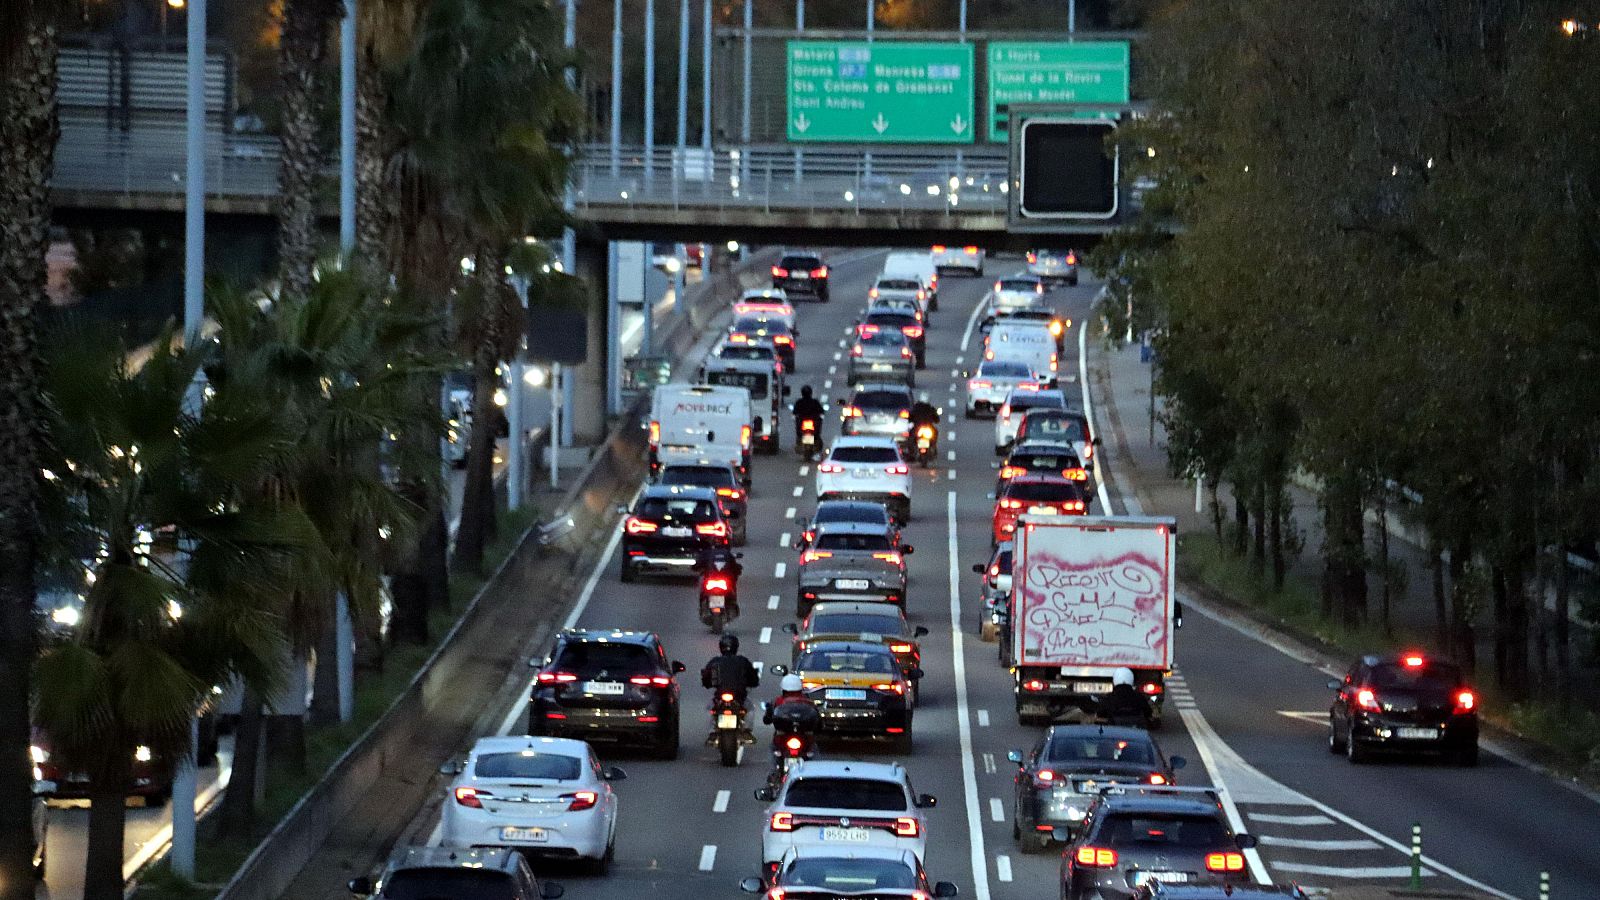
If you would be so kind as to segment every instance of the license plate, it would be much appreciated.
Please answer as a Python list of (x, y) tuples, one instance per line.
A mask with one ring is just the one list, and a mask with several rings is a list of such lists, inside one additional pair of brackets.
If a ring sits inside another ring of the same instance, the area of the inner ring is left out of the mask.
[(548, 833), (546, 829), (534, 827), (522, 827), (506, 826), (501, 829), (501, 839), (508, 841), (521, 841), (544, 842), (548, 841)]
[(809, 273), (797, 272), (790, 275), (794, 280), (801, 281), (809, 280)]
[(871, 364), (870, 371), (877, 372), (883, 372), (890, 371), (893, 367), (887, 363), (878, 363), (876, 362)]
[(1189, 879), (1188, 873), (1184, 872), (1164, 871), (1146, 871), (1135, 874), (1135, 880), (1140, 884), (1149, 881), (1154, 881), (1166, 883), (1186, 883)]
[(1401, 739), (1419, 739), (1428, 740), (1439, 738), (1439, 733), (1436, 729), (1430, 728), (1408, 727), (1396, 728), (1396, 736)]
[(713, 594), (707, 597), (707, 606), (710, 611), (720, 611), (724, 609), (725, 605), (725, 601), (721, 595)]
[(603, 695), (620, 695), (624, 693), (625, 687), (621, 682), (582, 682), (582, 689), (585, 693)]
[(815, 444), (815, 439), (814, 435), (807, 433), (802, 436), (802, 444), (806, 446), (811, 446)]
[(686, 527), (667, 527), (662, 529), (663, 536), (674, 537), (687, 537), (692, 533), (690, 528)]
[(1071, 689), (1076, 693), (1100, 694), (1107, 692), (1108, 684), (1101, 682), (1074, 682)]
[(1033, 506), (1028, 509), (1029, 514), (1048, 515), (1053, 515), (1058, 513), (1057, 508), (1050, 506)]
[(836, 579), (834, 584), (836, 588), (844, 590), (867, 590), (870, 586), (870, 581), (866, 579)]
[(731, 713), (718, 714), (716, 726), (719, 729), (735, 729), (739, 727), (739, 717)]
[(870, 838), (868, 830), (864, 828), (825, 827), (822, 832), (823, 841), (862, 843), (868, 842)]
[(825, 699), (832, 700), (840, 700), (863, 701), (867, 698), (865, 689), (839, 689), (831, 688), (825, 690)]

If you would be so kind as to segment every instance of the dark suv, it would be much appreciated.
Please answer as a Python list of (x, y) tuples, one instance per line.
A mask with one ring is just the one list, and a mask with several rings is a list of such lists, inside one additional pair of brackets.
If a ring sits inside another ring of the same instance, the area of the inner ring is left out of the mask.
[(1460, 765), (1471, 766), (1478, 762), (1478, 700), (1457, 666), (1413, 652), (1387, 657), (1367, 656), (1353, 665), (1342, 680), (1329, 681), (1329, 687), (1336, 692), (1329, 714), (1329, 752), (1346, 754), (1352, 763), (1365, 762), (1374, 750), (1437, 752)]
[(829, 298), (829, 270), (824, 260), (819, 255), (808, 253), (791, 253), (785, 255), (771, 270), (773, 287), (784, 290), (790, 298), (799, 293), (809, 293), (815, 295), (819, 301), (826, 303)]
[(1256, 845), (1253, 835), (1232, 833), (1216, 793), (1205, 788), (1191, 788), (1118, 786), (1103, 788), (1090, 806), (1077, 836), (1062, 855), (1060, 882), (1062, 900), (1126, 900), (1149, 882), (1248, 884), (1250, 880), (1243, 851)]
[(657, 635), (651, 632), (611, 630), (569, 629), (559, 632), (549, 655), (543, 660), (530, 660), (530, 666), (537, 669), (530, 690), (528, 735), (643, 743), (653, 748), (662, 759), (676, 759), (679, 745), (679, 687), (674, 676), (686, 670), (682, 662), (668, 659)]
[(731, 530), (715, 488), (659, 484), (646, 487), (623, 523), (623, 551), (620, 574), (622, 582), (631, 582), (642, 572), (668, 573), (690, 575), (708, 548), (731, 546)]
[(508, 848), (454, 849), (450, 848), (413, 846), (399, 850), (391, 858), (379, 879), (360, 877), (349, 882), (348, 888), (356, 897), (379, 897), (385, 900), (555, 900), (564, 894), (563, 886), (554, 882), (539, 882), (521, 853)]
[(1051, 727), (1027, 754), (1019, 750), (1009, 751), (1008, 759), (1017, 764), (1013, 810), (1013, 837), (1025, 852), (1046, 849), (1058, 828), (1070, 833), (1078, 828), (1100, 786), (1117, 783), (1173, 784), (1175, 770), (1183, 768), (1187, 760), (1178, 755), (1168, 759), (1148, 732), (1142, 729), (1092, 725), (1060, 725)]
[(701, 462), (696, 464), (671, 464), (661, 468), (658, 483), (664, 485), (683, 485), (709, 488), (715, 492), (722, 512), (728, 523), (732, 544), (741, 546), (745, 544), (747, 531), (747, 496), (738, 472), (728, 463)]

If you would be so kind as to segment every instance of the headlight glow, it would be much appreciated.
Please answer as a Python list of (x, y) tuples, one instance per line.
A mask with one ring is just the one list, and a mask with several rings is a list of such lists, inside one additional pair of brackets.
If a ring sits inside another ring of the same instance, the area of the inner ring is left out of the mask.
[(51, 613), (51, 618), (54, 623), (66, 627), (75, 627), (81, 621), (81, 612), (74, 606), (64, 606), (58, 608)]
[(33, 744), (30, 748), (30, 755), (32, 760), (35, 765), (41, 765), (47, 762), (50, 757), (50, 753), (42, 747)]
[(139, 745), (134, 752), (134, 759), (138, 762), (150, 762), (153, 757), (151, 749), (145, 745)]

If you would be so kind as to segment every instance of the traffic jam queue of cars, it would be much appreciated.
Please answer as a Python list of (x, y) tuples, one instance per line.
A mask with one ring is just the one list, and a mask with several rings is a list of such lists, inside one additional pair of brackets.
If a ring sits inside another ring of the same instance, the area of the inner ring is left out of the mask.
[[(591, 742), (630, 744), (661, 760), (678, 759), (681, 717), (710, 710), (707, 741), (730, 767), (755, 740), (753, 718), (772, 724), (771, 772), (755, 796), (763, 804), (759, 869), (739, 887), (772, 900), (805, 896), (953, 897), (958, 888), (925, 870), (931, 795), (916, 791), (910, 758), (925, 661), (905, 529), (917, 514), (912, 495), (923, 424), (937, 437), (938, 413), (913, 391), (944, 270), (983, 274), (986, 255), (973, 247), (890, 253), (847, 337), (848, 373), (827, 441), (821, 401), (784, 383), (804, 360), (795, 301), (830, 302), (830, 265), (819, 251), (790, 251), (772, 269), (772, 288), (746, 292), (731, 303), (729, 324), (690, 382), (656, 387), (647, 417), (649, 478), (619, 524), (620, 581), (672, 577), (699, 586), (701, 619), (718, 638), (722, 655), (701, 670), (711, 703), (682, 694), (685, 666), (652, 631), (618, 627), (562, 629), (532, 667), (524, 735), (482, 739), (450, 767), (438, 848), (397, 852), (380, 879), (351, 882), (358, 895), (454, 898), (463, 886), (523, 900), (561, 896), (561, 886), (539, 882), (524, 857), (566, 859), (597, 875), (608, 871), (619, 837), (622, 769), (605, 763)], [(960, 374), (967, 418), (992, 417), (996, 472), (990, 541), (963, 624), (998, 649), (998, 676), (1009, 679), (1019, 724), (1040, 728), (1035, 741), (1006, 755), (1016, 768), (1009, 812), (1013, 839), (1023, 853), (1061, 847), (1059, 894), (1064, 900), (1131, 900), (1156, 897), (1303, 896), (1296, 887), (1252, 887), (1244, 856), (1256, 838), (1235, 830), (1215, 789), (1175, 785), (1187, 763), (1156, 741), (1182, 612), (1175, 598), (1176, 529), (1172, 519), (1110, 515), (1095, 499), (1097, 438), (1062, 357), (1071, 326), (1049, 304), (1049, 285), (1077, 283), (1076, 253), (1041, 249), (1028, 254), (1027, 270), (996, 279), (981, 304), (983, 346), (975, 368)], [(1476, 695), (1453, 666), (1418, 654), (1362, 658), (1332, 688), (1328, 748), (1358, 763), (1384, 750), (1439, 750), (1464, 766), (1477, 761)], [(788, 659), (764, 669), (781, 680), (778, 700), (758, 705), (743, 679), (737, 639), (723, 630), (738, 614), (739, 559), (751, 522), (767, 521), (752, 503), (754, 452), (781, 453), (788, 434), (800, 460), (814, 463), (814, 506), (795, 518), (792, 542), (793, 604)], [(1093, 603), (1080, 604), (1066, 583), (1108, 585)], [(845, 742), (880, 745), (891, 757), (862, 761)]]

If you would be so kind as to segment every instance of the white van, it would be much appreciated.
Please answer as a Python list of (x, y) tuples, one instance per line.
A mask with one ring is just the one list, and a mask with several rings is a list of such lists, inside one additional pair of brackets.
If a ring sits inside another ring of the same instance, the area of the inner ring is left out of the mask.
[(889, 253), (886, 258), (880, 278), (916, 278), (925, 286), (928, 293), (927, 307), (930, 311), (938, 309), (938, 276), (931, 251), (897, 251)]
[(671, 383), (655, 387), (648, 427), (650, 476), (654, 479), (662, 466), (675, 463), (693, 464), (702, 461), (731, 464), (736, 468), (745, 484), (749, 487), (752, 440), (752, 404), (749, 391), (740, 387)]
[(1031, 321), (1015, 322), (1000, 320), (993, 327), (985, 339), (984, 359), (1019, 362), (1029, 367), (1041, 380), (1054, 384), (1058, 376), (1059, 360), (1056, 341), (1046, 324)]

